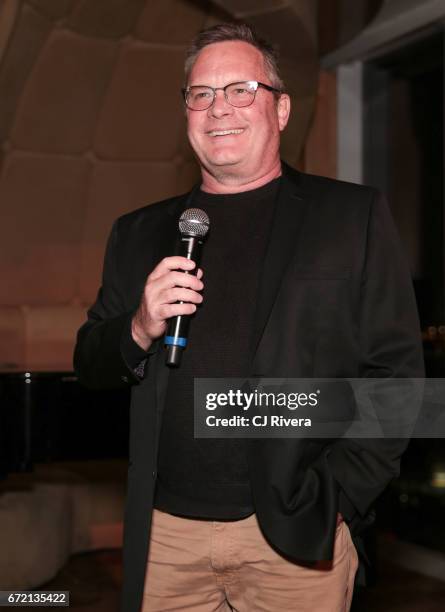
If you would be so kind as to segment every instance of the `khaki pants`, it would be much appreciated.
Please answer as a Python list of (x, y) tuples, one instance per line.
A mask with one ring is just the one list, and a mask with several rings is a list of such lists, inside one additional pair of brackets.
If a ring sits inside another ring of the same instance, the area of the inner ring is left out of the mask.
[(239, 612), (347, 612), (351, 604), (354, 579), (358, 564), (358, 557), (347, 526), (343, 521), (337, 527), (333, 562), (323, 561), (311, 566), (303, 565), (287, 560), (272, 549), (262, 534), (255, 515), (238, 521), (222, 522), (181, 518), (155, 510), (153, 516), (152, 532), (142, 612), (164, 612), (184, 610), (199, 612), (224, 612), (232, 610)]

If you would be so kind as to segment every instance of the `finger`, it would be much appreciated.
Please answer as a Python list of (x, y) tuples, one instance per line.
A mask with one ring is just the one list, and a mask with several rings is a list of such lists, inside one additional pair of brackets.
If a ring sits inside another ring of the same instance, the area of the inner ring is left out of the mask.
[(203, 276), (203, 270), (200, 268), (199, 267), (196, 277), (200, 280), (201, 280)]
[(166, 274), (161, 278), (156, 280), (161, 288), (176, 287), (174, 286), (185, 287), (190, 288), (196, 291), (202, 290), (203, 286), (203, 282), (193, 275), (187, 274), (180, 272), (174, 271)]
[(178, 304), (164, 304), (159, 308), (159, 313), (162, 319), (165, 320), (175, 316), (184, 315), (190, 315), (196, 312), (197, 306), (194, 304), (188, 303)]
[(160, 297), (161, 304), (170, 303), (174, 303), (179, 301), (188, 302), (192, 303), (199, 304), (203, 301), (202, 295), (190, 289), (179, 287), (175, 287), (173, 288), (169, 288), (162, 292), (159, 297)]
[(172, 270), (176, 270), (178, 269), (186, 271), (192, 271), (196, 266), (195, 262), (184, 257), (180, 256), (170, 256), (172, 257), (167, 257), (161, 260), (153, 270), (150, 275), (153, 280), (158, 278), (163, 275)]

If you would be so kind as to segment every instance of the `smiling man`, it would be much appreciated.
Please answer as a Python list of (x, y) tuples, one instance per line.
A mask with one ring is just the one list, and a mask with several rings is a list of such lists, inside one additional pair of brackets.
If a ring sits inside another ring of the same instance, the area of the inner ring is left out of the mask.
[[(102, 287), (78, 336), (74, 365), (81, 381), (94, 388), (132, 387), (129, 479), (125, 522), (123, 612), (253, 610), (343, 612), (350, 608), (357, 565), (358, 534), (373, 521), (372, 505), (397, 472), (405, 443), (394, 440), (246, 439), (194, 439), (193, 382), (196, 377), (263, 377), (291, 378), (418, 377), (423, 373), (418, 323), (410, 279), (387, 208), (376, 190), (298, 173), (279, 160), (280, 134), (289, 119), (290, 100), (279, 77), (275, 52), (245, 25), (222, 24), (199, 33), (188, 51), (184, 94), (189, 139), (201, 167), (202, 182), (188, 194), (149, 206), (119, 218), (113, 227), (106, 252)], [(183, 274), (196, 268), (194, 263), (172, 254), (181, 212), (188, 207), (202, 208), (212, 221), (198, 274)], [(162, 339), (170, 317), (192, 314), (190, 341), (179, 368), (167, 369)]]
[(281, 175), (281, 163), (279, 155), (280, 133), (286, 126), (290, 110), (290, 98), (284, 92), (283, 84), (273, 70), (268, 71), (263, 54), (259, 49), (246, 42), (239, 40), (215, 43), (207, 46), (198, 54), (189, 74), (188, 85), (184, 92), (187, 106), (188, 136), (202, 168), (202, 190), (211, 193), (233, 193), (252, 190), (265, 184)]

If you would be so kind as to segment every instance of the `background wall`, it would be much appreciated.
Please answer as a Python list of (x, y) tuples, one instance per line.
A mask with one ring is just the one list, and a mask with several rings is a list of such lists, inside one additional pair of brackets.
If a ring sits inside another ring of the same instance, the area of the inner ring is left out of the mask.
[[(324, 51), (345, 38), (344, 17), (348, 2), (332, 2), (320, 21), (315, 0), (272, 0), (261, 2), (246, 0), (24, 0), (4, 0), (0, 7), (0, 227), (0, 371), (47, 370), (71, 370), (72, 341), (99, 286), (104, 247), (113, 219), (127, 211), (188, 190), (198, 177), (197, 167), (186, 141), (184, 115), (180, 93), (185, 46), (194, 34), (206, 25), (238, 18), (249, 22), (264, 36), (278, 44), (282, 58), (282, 71), (293, 101), (293, 115), (283, 139), (283, 157), (291, 164), (335, 176), (335, 76), (324, 73), (318, 81), (318, 38)], [(319, 109), (309, 137), (307, 150), (303, 152), (315, 106)], [(364, 15), (373, 16), (369, 6), (356, 21), (362, 28)], [(326, 14), (334, 18), (329, 29)]]

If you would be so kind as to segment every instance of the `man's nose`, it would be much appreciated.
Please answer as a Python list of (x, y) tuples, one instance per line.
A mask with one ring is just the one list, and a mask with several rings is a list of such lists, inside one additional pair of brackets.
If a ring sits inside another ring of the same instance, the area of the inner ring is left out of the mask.
[(225, 97), (224, 91), (218, 89), (215, 93), (214, 101), (209, 110), (209, 115), (216, 117), (221, 117), (225, 115), (233, 113), (233, 106), (229, 104)]

